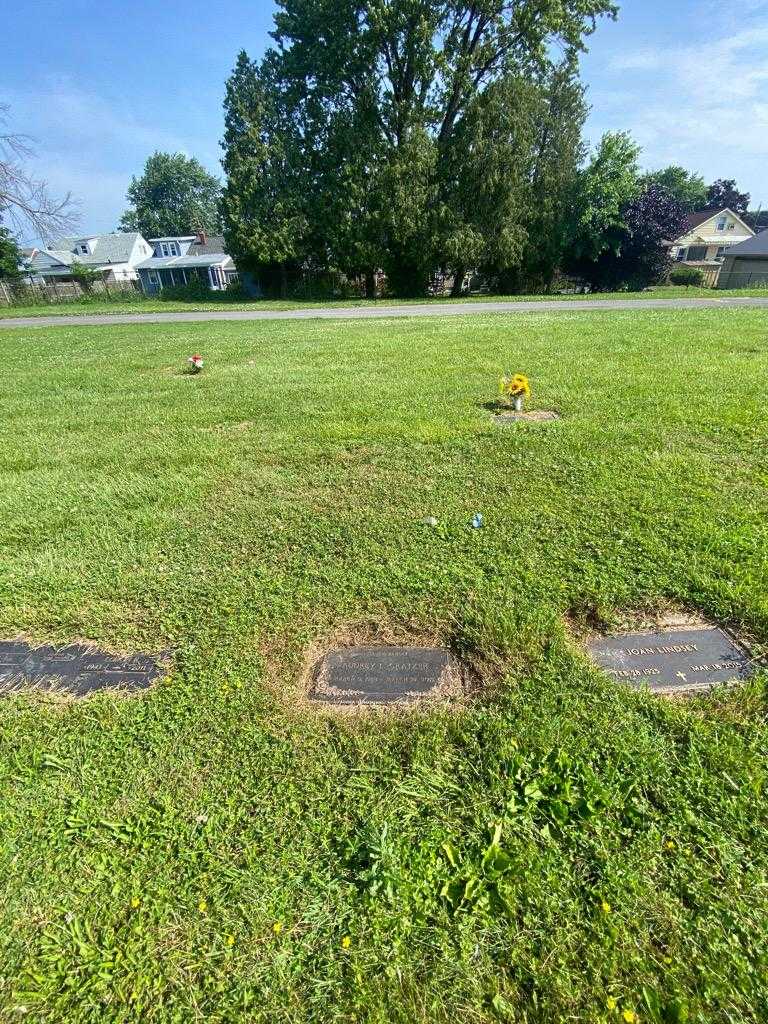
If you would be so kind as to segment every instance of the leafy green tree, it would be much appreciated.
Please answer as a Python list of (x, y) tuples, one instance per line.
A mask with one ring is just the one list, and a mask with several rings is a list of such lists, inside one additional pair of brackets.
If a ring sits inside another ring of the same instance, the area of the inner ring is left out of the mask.
[(20, 268), (23, 258), (22, 253), (15, 238), (8, 229), (0, 226), (0, 279), (15, 281), (19, 280), (22, 276)]
[[(559, 50), (571, 64), (600, 15), (616, 15), (611, 0), (391, 0), (282, 0), (273, 34), (277, 44), (260, 65), (246, 70), (242, 54), (228, 87), (227, 111), (238, 109), (239, 135), (252, 138), (258, 152), (252, 156), (238, 141), (238, 131), (225, 133), (225, 167), (243, 189), (260, 198), (270, 189), (285, 202), (293, 258), (306, 259), (315, 253), (341, 267), (376, 261), (386, 268), (392, 286), (400, 294), (423, 291), (430, 268), (439, 262), (462, 266), (498, 248), (520, 247), (523, 236), (516, 223), (511, 236), (505, 228), (511, 207), (519, 208), (522, 182), (509, 178), (509, 188), (520, 193), (499, 208), (497, 217), (466, 189), (464, 182), (444, 172), (476, 157), (470, 146), (479, 140), (494, 173), (505, 171), (510, 163), (508, 129), (494, 134), (484, 108), (513, 81), (544, 79), (553, 71), (553, 53)], [(224, 216), (244, 241), (250, 230), (256, 243), (268, 227), (246, 229), (245, 224), (265, 217), (265, 203), (246, 204), (228, 185), (223, 202)], [(485, 190), (486, 197), (497, 197), (501, 189), (492, 181)], [(247, 249), (258, 259), (258, 244)]]
[(639, 148), (627, 133), (605, 133), (595, 153), (581, 174), (577, 185), (574, 205), (575, 213), (568, 256), (572, 271), (579, 273), (607, 252), (617, 255), (626, 237), (625, 213), (632, 201), (641, 191), (638, 169)]
[(612, 228), (612, 245), (604, 247), (592, 260), (582, 260), (579, 273), (596, 290), (639, 290), (661, 281), (670, 266), (668, 239), (679, 236), (685, 220), (686, 211), (669, 190), (657, 184), (643, 184), (639, 190), (619, 211), (620, 228)]
[[(517, 212), (510, 217), (507, 230), (512, 231), (516, 221), (524, 232), (521, 246), (514, 258), (496, 264), (499, 272), (494, 279), (499, 290), (506, 292), (548, 292), (559, 268), (570, 236), (571, 214), (576, 198), (580, 166), (585, 155), (581, 135), (586, 113), (583, 88), (576, 77), (575, 68), (566, 62), (554, 69), (545, 81), (533, 83), (529, 89), (529, 120), (527, 131), (519, 133), (512, 144), (517, 153), (524, 156), (521, 175), (505, 177), (505, 191), (517, 197)], [(521, 87), (517, 94), (524, 95)]]
[(645, 174), (642, 178), (643, 185), (659, 185), (667, 189), (683, 207), (688, 212), (704, 209), (707, 205), (708, 199), (708, 191), (703, 177), (687, 170), (678, 165), (671, 165), (666, 168)]
[(734, 179), (718, 179), (708, 187), (706, 208), (714, 210), (729, 208), (736, 214), (743, 215), (747, 213), (751, 194), (739, 192)]
[(119, 226), (122, 231), (138, 231), (147, 238), (186, 234), (194, 230), (219, 231), (218, 203), (220, 195), (220, 184), (217, 178), (207, 172), (197, 160), (178, 153), (155, 152), (147, 160), (141, 176), (132, 178), (126, 197), (131, 206), (122, 216)]

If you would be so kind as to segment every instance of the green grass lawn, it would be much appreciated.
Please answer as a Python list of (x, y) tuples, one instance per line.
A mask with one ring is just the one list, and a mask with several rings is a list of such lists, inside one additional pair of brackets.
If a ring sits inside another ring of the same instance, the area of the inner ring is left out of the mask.
[[(588, 624), (620, 625), (631, 612), (670, 607), (692, 608), (736, 629), (762, 653), (768, 637), (768, 318), (762, 310), (728, 309), (376, 321), (228, 323), (6, 331), (0, 337), (0, 637), (93, 641), (115, 650), (175, 651), (169, 679), (139, 698), (96, 695), (80, 702), (24, 694), (0, 700), (0, 1020), (60, 1022), (525, 1022), (758, 1022), (768, 1006), (768, 702), (765, 676), (706, 699), (671, 702), (614, 685), (588, 664), (579, 639)], [(301, 699), (305, 652), (338, 632), (364, 629), (394, 637), (434, 635), (449, 644), (481, 673), (486, 688), (463, 708), (360, 717), (316, 714)], [(504, 369), (529, 373), (536, 407), (559, 409), (561, 422), (497, 427), (484, 407)], [(202, 376), (180, 372), (193, 350), (207, 359)], [(485, 514), (484, 529), (468, 528), (475, 511)]]
[(733, 290), (718, 290), (669, 286), (633, 293), (597, 293), (589, 295), (475, 295), (454, 299), (447, 297), (405, 300), (399, 299), (380, 299), (376, 300), (352, 299), (328, 301), (268, 300), (235, 301), (226, 296), (205, 301), (168, 301), (136, 295), (127, 301), (116, 298), (107, 301), (67, 302), (29, 306), (0, 306), (0, 318), (14, 317), (65, 315), (90, 315), (102, 313), (124, 313), (227, 310), (236, 311), (257, 309), (270, 310), (284, 310), (308, 308), (384, 305), (398, 305), (408, 303), (476, 302), (493, 301), (535, 301), (540, 300), (581, 301), (589, 299), (707, 298), (736, 297), (768, 297), (768, 289), (760, 288)]

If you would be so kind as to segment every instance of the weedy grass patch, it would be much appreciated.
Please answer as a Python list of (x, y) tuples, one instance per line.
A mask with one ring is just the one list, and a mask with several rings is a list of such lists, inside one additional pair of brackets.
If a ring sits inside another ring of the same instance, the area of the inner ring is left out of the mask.
[[(626, 611), (677, 606), (726, 624), (763, 653), (768, 635), (766, 401), (768, 318), (761, 310), (727, 309), (345, 322), (180, 324), (8, 331), (1, 334), (0, 636), (62, 643), (82, 638), (113, 650), (174, 650), (171, 675), (142, 697), (56, 701), (24, 694), (0, 701), (0, 1019), (40, 1021), (548, 1022), (552, 1021), (757, 1022), (768, 1004), (768, 856), (766, 678), (703, 699), (669, 702), (616, 686), (591, 667), (568, 624), (620, 622)], [(427, 633), (484, 671), (485, 688), (459, 709), (342, 718), (304, 711), (292, 700), (311, 647), (353, 623), (380, 623), (396, 634)], [(533, 408), (557, 408), (562, 420), (498, 429), (485, 407), (510, 367), (530, 376)], [(191, 352), (205, 359), (200, 375), (182, 372)]]

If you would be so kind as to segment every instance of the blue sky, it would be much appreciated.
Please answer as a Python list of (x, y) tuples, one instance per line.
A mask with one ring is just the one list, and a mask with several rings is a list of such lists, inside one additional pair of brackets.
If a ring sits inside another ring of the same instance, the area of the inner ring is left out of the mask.
[[(10, 104), (14, 129), (34, 136), (38, 153), (33, 169), (59, 192), (71, 191), (79, 200), (82, 230), (112, 231), (124, 207), (127, 184), (154, 149), (184, 151), (218, 174), (224, 85), (240, 48), (257, 57), (267, 45), (273, 7), (271, 2), (181, 0), (116, 2), (112, 0), (31, 0), (10, 6), (3, 17), (4, 52), (0, 73), (0, 101)], [(618, 22), (601, 22), (582, 64), (592, 110), (587, 127), (588, 138), (595, 142), (605, 130), (628, 129), (643, 147), (642, 165), (653, 168), (675, 162), (702, 173), (707, 180), (733, 176), (753, 197), (753, 205), (768, 206), (768, 0), (623, 0)]]

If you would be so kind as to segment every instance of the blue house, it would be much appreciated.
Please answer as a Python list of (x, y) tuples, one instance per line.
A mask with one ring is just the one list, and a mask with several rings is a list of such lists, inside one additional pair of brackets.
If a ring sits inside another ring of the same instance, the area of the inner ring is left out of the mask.
[(223, 236), (209, 236), (202, 230), (196, 234), (184, 236), (171, 236), (148, 239), (153, 249), (153, 256), (138, 264), (137, 269), (143, 290), (147, 294), (155, 294), (167, 287), (177, 287), (199, 281), (212, 291), (221, 291), (239, 279), (233, 260), (225, 251)]

